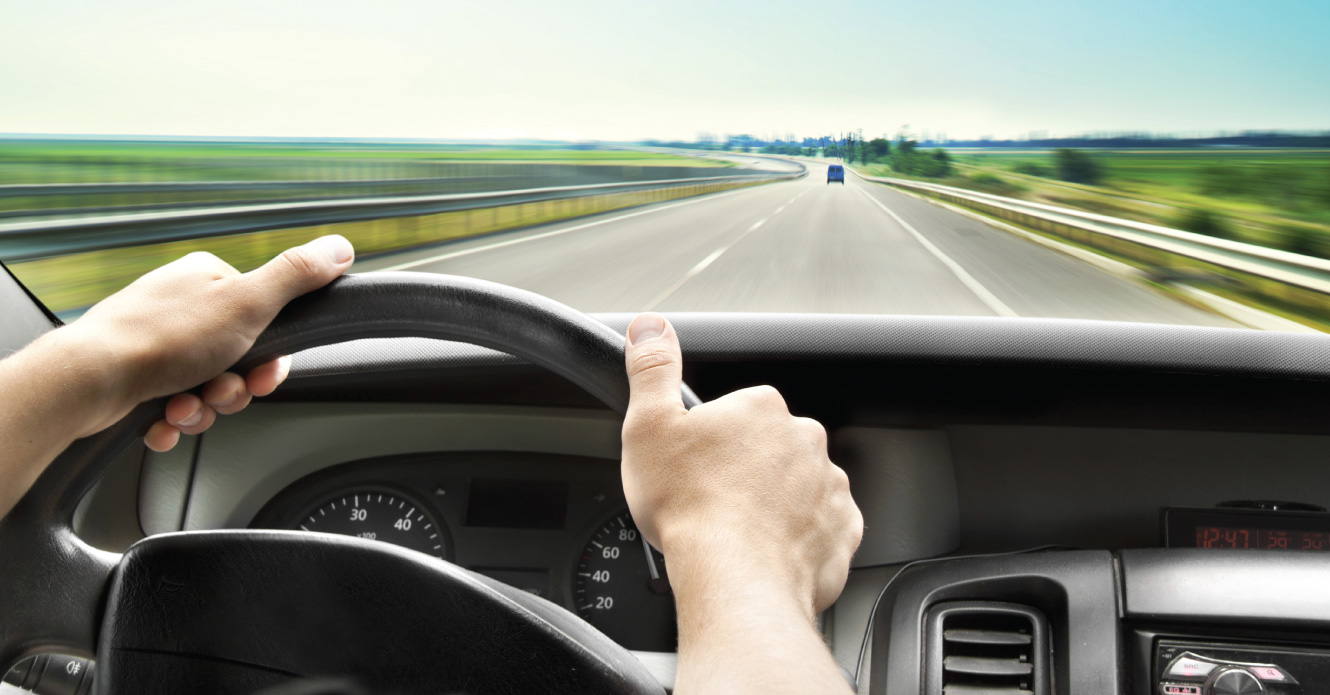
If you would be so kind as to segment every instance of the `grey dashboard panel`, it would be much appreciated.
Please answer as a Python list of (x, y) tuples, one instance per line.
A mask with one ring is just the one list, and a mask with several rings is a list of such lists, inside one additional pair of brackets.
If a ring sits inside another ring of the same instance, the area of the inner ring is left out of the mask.
[(193, 466), (200, 438), (196, 435), (182, 435), (174, 448), (165, 452), (146, 451), (139, 483), (139, 503), (138, 508), (140, 525), (145, 534), (152, 535), (182, 530), (187, 499), (186, 493), (193, 473)]
[(948, 428), (956, 475), (964, 551), (989, 552), (1049, 544), (1094, 548), (1154, 547), (1160, 544), (1160, 508), (1171, 506), (1211, 507), (1222, 501), (1268, 499), (1305, 502), (1330, 508), (1330, 466), (1325, 463), (1330, 438), (1315, 435), (1068, 427), (990, 426), (958, 426)]
[(1181, 549), (1130, 549), (1121, 553), (1124, 617), (1169, 623), (1192, 622), (1228, 625), (1275, 625), (1313, 628), (1322, 634), (1330, 624), (1330, 601), (1326, 597), (1326, 588), (1330, 583), (1330, 559), (1325, 553), (1270, 550)]
[(837, 429), (833, 438), (833, 460), (845, 469), (850, 480), (852, 493), (864, 516), (865, 535), (851, 566), (860, 567), (901, 563), (951, 552), (960, 544), (960, 521), (955, 478), (947, 432), (940, 430), (916, 430), (849, 426)]
[[(860, 662), (861, 648), (866, 640), (872, 642), (869, 630), (872, 611), (883, 588), (889, 580), (901, 571), (903, 564), (894, 566), (851, 569), (845, 586), (833, 607), (829, 624), (825, 625), (825, 632), (838, 665), (851, 675), (862, 669), (862, 673), (868, 673), (872, 655), (871, 649), (864, 649), (862, 666)], [(868, 678), (860, 677), (861, 688), (867, 686)]]
[(185, 530), (244, 528), (263, 505), (279, 491), (304, 476), (340, 463), (387, 455), (448, 451), (513, 451), (579, 455), (611, 459), (620, 457), (620, 419), (608, 411), (484, 406), (451, 406), (422, 404), (303, 403), (255, 403), (239, 414), (223, 418), (202, 438), (183, 524)]

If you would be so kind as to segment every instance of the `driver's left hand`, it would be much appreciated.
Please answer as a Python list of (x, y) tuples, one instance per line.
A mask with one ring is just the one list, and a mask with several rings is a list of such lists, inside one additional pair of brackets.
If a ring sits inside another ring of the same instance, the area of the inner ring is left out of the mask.
[[(165, 419), (154, 424), (145, 436), (147, 446), (159, 452), (173, 448), (182, 434), (197, 434), (211, 427), (218, 414), (234, 414), (248, 405), (252, 397), (270, 394), (286, 377), (291, 359), (286, 356), (259, 366), (244, 375), (223, 371), (242, 357), (287, 301), (327, 284), (345, 272), (355, 259), (351, 242), (339, 235), (330, 235), (286, 251), (260, 268), (243, 274), (211, 253), (192, 253), (147, 274), (96, 305), (74, 323), (57, 331), (96, 365), (88, 378), (101, 385), (102, 402), (80, 436), (91, 434), (113, 424), (144, 400), (174, 394), (166, 406)], [(202, 384), (201, 396), (183, 392)]]

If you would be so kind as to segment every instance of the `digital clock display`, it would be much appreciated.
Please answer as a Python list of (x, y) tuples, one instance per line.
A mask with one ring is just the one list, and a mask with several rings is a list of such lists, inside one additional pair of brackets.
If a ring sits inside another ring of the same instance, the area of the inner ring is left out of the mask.
[(1324, 532), (1279, 529), (1245, 528), (1206, 526), (1196, 528), (1195, 547), (1200, 548), (1273, 549), (1284, 550), (1306, 550), (1321, 551), (1330, 550), (1330, 533)]
[(1312, 551), (1330, 551), (1330, 512), (1282, 511), (1220, 507), (1216, 508), (1164, 508), (1161, 517), (1165, 547), (1189, 547), (1211, 549), (1234, 549)]

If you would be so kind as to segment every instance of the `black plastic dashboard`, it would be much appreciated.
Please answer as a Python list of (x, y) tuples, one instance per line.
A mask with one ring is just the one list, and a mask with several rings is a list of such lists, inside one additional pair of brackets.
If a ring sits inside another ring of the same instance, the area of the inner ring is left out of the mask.
[[(821, 624), (840, 664), (851, 674), (862, 667), (861, 692), (917, 692), (928, 683), (928, 625), (935, 607), (948, 602), (994, 602), (1036, 608), (1048, 623), (1052, 692), (1157, 692), (1154, 646), (1170, 639), (1317, 646), (1330, 609), (1316, 582), (1330, 585), (1330, 563), (1320, 554), (1160, 549), (1159, 511), (1164, 507), (1207, 507), (1232, 499), (1283, 499), (1330, 507), (1330, 338), (1245, 331), (1063, 321), (878, 317), (684, 315), (673, 317), (685, 348), (685, 379), (706, 400), (760, 382), (779, 387), (796, 414), (817, 417), (830, 429), (834, 460), (846, 468), (866, 521), (865, 539), (845, 592)], [(244, 414), (224, 419), (185, 454), (143, 456), (136, 499), (144, 532), (261, 526), (291, 528), (347, 492), (398, 493), (446, 533), (445, 558), (544, 594), (577, 611), (578, 562), (624, 507), (617, 485), (618, 420), (566, 381), (491, 350), (410, 339), (362, 341), (300, 353), (288, 386)], [(535, 513), (522, 524), (471, 520), (475, 482), (545, 482), (567, 490), (561, 525)], [(932, 562), (961, 555), (1002, 553), (1049, 544), (1078, 550)], [(641, 652), (668, 652), (668, 641), (642, 642), (620, 635), (615, 638)], [(1263, 584), (1284, 594), (1276, 601), (1256, 600)], [(621, 330), (628, 315), (599, 317)], [(643, 554), (635, 571), (650, 572)]]

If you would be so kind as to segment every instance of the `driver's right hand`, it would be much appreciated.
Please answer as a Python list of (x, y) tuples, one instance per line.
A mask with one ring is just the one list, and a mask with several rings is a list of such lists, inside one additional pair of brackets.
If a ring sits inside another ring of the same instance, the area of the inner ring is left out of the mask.
[(743, 389), (687, 410), (681, 401), (682, 357), (678, 337), (667, 319), (650, 313), (639, 316), (629, 328), (626, 361), (632, 394), (623, 429), (622, 479), (631, 512), (645, 538), (664, 553), (677, 597), (681, 592), (680, 582), (744, 582), (789, 596), (809, 620), (836, 601), (846, 581), (850, 561), (862, 538), (863, 518), (852, 498), (846, 474), (828, 458), (826, 430), (815, 420), (791, 415), (781, 394), (769, 385)]

